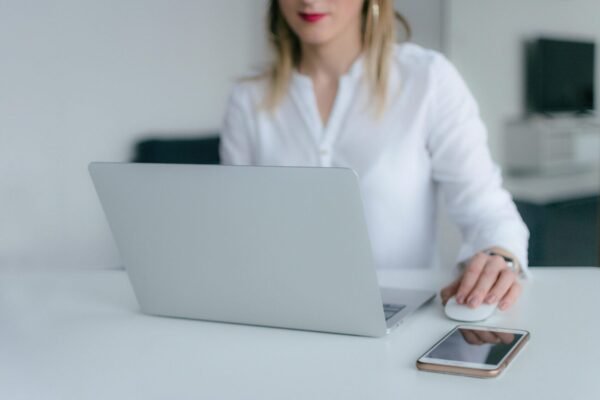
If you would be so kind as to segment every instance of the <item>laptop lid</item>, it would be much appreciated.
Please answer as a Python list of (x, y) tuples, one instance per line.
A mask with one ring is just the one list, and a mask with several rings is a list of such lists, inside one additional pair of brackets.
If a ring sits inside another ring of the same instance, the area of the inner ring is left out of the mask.
[(372, 336), (384, 336), (386, 329), (381, 298), (372, 257), (356, 173), (348, 168), (252, 167), (193, 165), (110, 163), (91, 163), (89, 170), (142, 311), (151, 314), (217, 321)]

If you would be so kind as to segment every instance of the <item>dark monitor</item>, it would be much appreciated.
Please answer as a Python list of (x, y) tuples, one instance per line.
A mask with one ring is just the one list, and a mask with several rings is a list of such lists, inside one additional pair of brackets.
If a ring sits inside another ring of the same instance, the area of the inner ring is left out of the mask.
[(526, 47), (527, 70), (526, 79), (526, 101), (528, 111), (533, 113), (576, 112), (587, 113), (595, 108), (594, 90), (595, 80), (595, 44), (591, 42), (557, 40), (544, 38), (528, 43)]

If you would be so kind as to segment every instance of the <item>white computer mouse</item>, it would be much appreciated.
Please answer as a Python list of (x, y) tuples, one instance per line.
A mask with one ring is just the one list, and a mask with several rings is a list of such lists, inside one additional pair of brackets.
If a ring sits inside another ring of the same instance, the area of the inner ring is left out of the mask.
[(483, 303), (476, 308), (470, 308), (470, 306), (458, 304), (455, 297), (451, 297), (446, 304), (445, 309), (445, 313), (448, 318), (458, 321), (469, 322), (483, 321), (492, 316), (495, 312), (497, 308), (497, 304), (489, 304)]

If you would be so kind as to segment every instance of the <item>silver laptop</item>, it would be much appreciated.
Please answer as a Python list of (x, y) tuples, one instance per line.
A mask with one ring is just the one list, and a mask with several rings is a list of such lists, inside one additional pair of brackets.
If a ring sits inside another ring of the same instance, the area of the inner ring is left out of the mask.
[(142, 311), (154, 315), (369, 336), (382, 336), (418, 307), (434, 297), (434, 291), (383, 289), (378, 286), (356, 173), (350, 169), (336, 168), (259, 167), (159, 164), (91, 163), (89, 170)]

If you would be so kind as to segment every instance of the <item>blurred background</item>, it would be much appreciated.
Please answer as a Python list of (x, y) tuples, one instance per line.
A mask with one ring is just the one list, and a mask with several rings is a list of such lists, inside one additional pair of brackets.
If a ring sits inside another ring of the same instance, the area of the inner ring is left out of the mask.
[[(214, 162), (214, 150), (228, 92), (234, 80), (270, 60), (264, 25), (266, 0), (118, 0), (0, 0), (0, 268), (115, 268), (121, 263), (87, 171), (89, 161), (161, 161)], [(502, 166), (507, 185), (532, 233), (529, 256), (531, 265), (599, 265), (600, 128), (594, 96), (599, 91), (596, 43), (600, 40), (600, 1), (591, 0), (395, 0), (397, 10), (406, 15), (413, 28), (413, 41), (444, 53), (455, 63), (479, 102), (482, 116), (489, 130), (489, 143), (494, 159)], [(441, 256), (444, 263), (453, 263), (460, 236), (445, 218), (441, 223)]]

